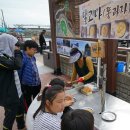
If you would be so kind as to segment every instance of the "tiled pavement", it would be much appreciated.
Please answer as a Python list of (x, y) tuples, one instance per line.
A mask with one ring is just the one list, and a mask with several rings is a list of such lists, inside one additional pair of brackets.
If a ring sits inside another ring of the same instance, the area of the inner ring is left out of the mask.
[[(57, 76), (53, 74), (53, 69), (52, 69), (48, 67), (43, 65), (43, 56), (38, 53), (39, 54), (36, 54), (37, 63), (38, 69), (40, 76), (42, 84), (42, 88), (41, 91), (44, 87), (44, 85), (46, 85), (49, 81), (50, 83), (50, 80), (56, 77), (60, 78), (66, 81), (66, 80), (70, 80), (68, 79), (70, 78), (63, 75)], [(2, 130), (2, 125), (4, 117), (4, 110), (1, 106), (0, 109), (0, 130)], [(17, 130), (17, 128), (16, 121), (13, 126), (13, 130)]]

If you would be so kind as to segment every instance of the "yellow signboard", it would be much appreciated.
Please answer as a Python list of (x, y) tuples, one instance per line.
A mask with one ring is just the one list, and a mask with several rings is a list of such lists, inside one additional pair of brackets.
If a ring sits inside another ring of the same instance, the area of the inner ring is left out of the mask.
[[(130, 15), (130, 0), (96, 0), (97, 1), (93, 0), (90, 1), (80, 5), (79, 7), (80, 11), (80, 35), (82, 31), (83, 26), (84, 27), (85, 27), (87, 31), (86, 38), (101, 38), (106, 39), (110, 38), (115, 39), (130, 39), (130, 33), (129, 35), (130, 29), (130, 19), (129, 21)], [(83, 37), (82, 36), (82, 35), (79, 36)], [(96, 1), (96, 5), (95, 3)]]

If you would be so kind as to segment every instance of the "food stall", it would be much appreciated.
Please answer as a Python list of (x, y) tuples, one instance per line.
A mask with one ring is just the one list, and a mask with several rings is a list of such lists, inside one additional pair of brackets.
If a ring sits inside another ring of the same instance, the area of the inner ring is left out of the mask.
[[(94, 60), (97, 67), (97, 87), (102, 89), (98, 92), (94, 93), (91, 95), (87, 96), (80, 93), (79, 90), (75, 89), (70, 90), (70, 93), (74, 93), (76, 100), (75, 104), (72, 106), (74, 109), (79, 108), (91, 107), (94, 111), (95, 125), (99, 130), (114, 130), (118, 129), (129, 128), (128, 123), (130, 111), (129, 112), (130, 104), (127, 103), (109, 94), (115, 94), (116, 90), (116, 70), (117, 48), (117, 44), (119, 39), (126, 39), (126, 40), (130, 39), (130, 23), (129, 19), (130, 12), (129, 7), (130, 9), (130, 1), (126, 0), (122, 2), (122, 0), (97, 0), (95, 5), (95, 0), (73, 0), (75, 1), (67, 0), (49, 0), (52, 34), (51, 33), (53, 46), (52, 48), (54, 55), (54, 64), (55, 62), (54, 69), (60, 69), (66, 74), (71, 75), (71, 70), (70, 72), (64, 70), (63, 68), (68, 68), (68, 66), (70, 71), (71, 67), (68, 62), (70, 49), (74, 47), (78, 47), (84, 55), (91, 56)], [(110, 93), (106, 95), (106, 91)]]
[[(53, 67), (55, 72), (59, 72), (59, 70), (62, 70), (62, 73), (70, 76), (72, 72), (72, 67), (73, 66), (68, 63), (69, 55), (69, 51), (72, 47), (73, 46), (79, 46), (79, 48), (84, 54), (88, 51), (85, 51), (85, 45), (93, 45), (90, 43), (94, 43), (98, 42), (98, 38), (100, 33), (98, 29), (98, 27), (95, 32), (91, 31), (90, 30), (91, 34), (92, 35), (89, 35), (89, 29), (87, 29), (87, 34), (85, 34), (85, 28), (84, 31), (84, 36), (82, 27), (83, 28), (80, 23), (81, 23), (80, 9), (79, 6), (80, 5), (88, 1), (89, 0), (77, 0), (73, 1), (69, 0), (57, 0), (53, 1), (51, 0), (49, 1), (50, 15), (51, 26), (52, 46), (52, 53), (54, 61), (54, 65)], [(116, 60), (117, 44), (117, 40), (113, 39), (102, 39), (105, 44), (105, 57), (101, 59), (102, 63), (107, 63), (107, 84), (106, 89), (107, 87), (107, 92), (114, 94), (116, 90), (116, 63), (115, 58)], [(97, 65), (97, 59), (96, 57), (92, 57), (96, 67)], [(92, 31), (94, 27), (95, 29), (95, 24), (93, 28), (92, 26)], [(96, 33), (94, 34), (91, 33)]]

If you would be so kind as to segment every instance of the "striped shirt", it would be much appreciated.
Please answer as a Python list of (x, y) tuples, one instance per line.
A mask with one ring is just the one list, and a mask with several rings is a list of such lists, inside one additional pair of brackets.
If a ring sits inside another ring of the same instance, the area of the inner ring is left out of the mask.
[(40, 112), (36, 117), (34, 121), (33, 130), (61, 130), (61, 116), (58, 115), (60, 114), (55, 115), (53, 114)]

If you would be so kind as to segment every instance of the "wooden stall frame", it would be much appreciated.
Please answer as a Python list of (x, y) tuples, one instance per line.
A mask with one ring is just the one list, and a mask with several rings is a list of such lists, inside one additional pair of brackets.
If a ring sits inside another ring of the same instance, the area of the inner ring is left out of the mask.
[[(106, 58), (102, 59), (102, 63), (106, 63), (107, 65), (107, 89), (106, 87), (107, 92), (111, 94), (115, 94), (116, 88), (116, 66), (117, 50), (117, 40), (110, 39), (106, 39), (104, 40), (105, 44), (105, 57)], [(59, 54), (57, 54), (56, 50), (56, 27), (55, 14), (54, 10), (55, 12), (55, 4), (56, 0), (49, 0), (50, 19), (51, 27), (52, 44), (52, 49), (54, 56), (54, 72), (57, 74), (61, 74), (60, 69), (60, 61)], [(64, 37), (57, 37), (57, 38), (70, 39), (80, 40), (93, 41), (98, 41), (98, 39), (84, 38), (80, 38)]]

